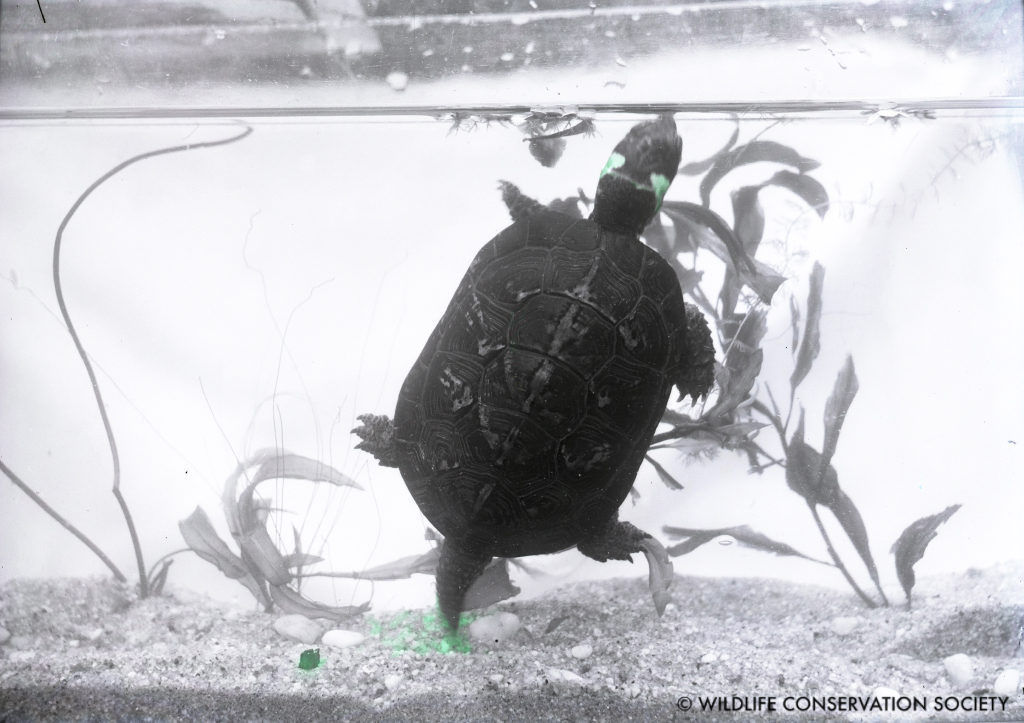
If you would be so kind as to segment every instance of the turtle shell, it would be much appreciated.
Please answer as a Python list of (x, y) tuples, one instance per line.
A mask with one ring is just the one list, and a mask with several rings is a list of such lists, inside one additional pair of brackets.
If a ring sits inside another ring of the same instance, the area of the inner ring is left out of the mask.
[(604, 530), (629, 492), (685, 358), (686, 313), (677, 277), (664, 259), (633, 236), (607, 230), (592, 222), (544, 210), (508, 227), (479, 251), (402, 387), (395, 416), (396, 453), (401, 474), (422, 512), (443, 534), (494, 556), (522, 556), (560, 551)]

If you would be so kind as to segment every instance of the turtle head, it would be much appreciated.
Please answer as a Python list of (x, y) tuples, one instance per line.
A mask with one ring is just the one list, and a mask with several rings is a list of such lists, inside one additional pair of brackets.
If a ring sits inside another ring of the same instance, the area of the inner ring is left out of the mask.
[(656, 120), (636, 124), (617, 145), (601, 172), (591, 219), (606, 229), (639, 235), (659, 210), (665, 193), (675, 176), (680, 162), (682, 146), (672, 115), (665, 113)]

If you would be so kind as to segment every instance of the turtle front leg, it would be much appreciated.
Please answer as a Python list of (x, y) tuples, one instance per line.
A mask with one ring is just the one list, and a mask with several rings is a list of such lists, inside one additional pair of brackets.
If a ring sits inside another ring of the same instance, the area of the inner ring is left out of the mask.
[(644, 551), (643, 541), (652, 537), (630, 523), (619, 521), (616, 514), (602, 533), (594, 537), (583, 540), (577, 545), (577, 549), (583, 554), (600, 562), (605, 562), (609, 560), (625, 560), (632, 561), (631, 554)]
[(674, 382), (680, 393), (679, 400), (689, 396), (694, 404), (700, 398), (706, 398), (714, 384), (715, 376), (715, 366), (714, 347), (710, 330), (706, 318), (694, 304), (685, 303), (687, 323), (686, 342), (686, 350), (675, 376)]
[(363, 441), (357, 444), (356, 448), (372, 454), (378, 461), (381, 466), (392, 467), (398, 467), (397, 458), (394, 443), (395, 428), (391, 419), (385, 415), (363, 414), (356, 418), (364, 424), (350, 431), (360, 437)]

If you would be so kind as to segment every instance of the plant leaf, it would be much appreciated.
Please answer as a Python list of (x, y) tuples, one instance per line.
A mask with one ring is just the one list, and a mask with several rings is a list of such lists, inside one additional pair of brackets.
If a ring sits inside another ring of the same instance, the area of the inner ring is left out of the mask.
[[(754, 259), (763, 235), (765, 218), (763, 209), (757, 197), (761, 186), (746, 186), (732, 192), (731, 196), (734, 222), (733, 226), (735, 234), (742, 245), (747, 259)], [(734, 269), (728, 267), (720, 292), (721, 305), (723, 314), (731, 314), (736, 307), (743, 279)], [(746, 277), (752, 288), (757, 288), (759, 280), (756, 274)]]
[(501, 558), (491, 562), (469, 588), (464, 599), (463, 608), (466, 610), (483, 608), (519, 594), (520, 589), (512, 583), (509, 576), (507, 559)]
[(757, 348), (753, 353), (745, 355), (742, 360), (744, 366), (740, 369), (730, 371), (727, 384), (722, 388), (718, 399), (715, 405), (706, 415), (711, 419), (718, 419), (731, 415), (742, 402), (746, 400), (761, 370), (763, 359), (763, 350)]
[(799, 341), (799, 325), (801, 317), (799, 308), (796, 302), (795, 297), (791, 295), (789, 299), (790, 304), (792, 339), (791, 346), (791, 354), (795, 357), (797, 352)]
[(802, 408), (797, 428), (787, 450), (786, 480), (788, 486), (795, 492), (801, 495), (809, 505), (822, 505), (830, 508), (838, 490), (838, 475), (831, 465), (822, 466), (822, 455), (803, 441), (804, 433), (804, 412)]
[(798, 196), (822, 218), (826, 215), (829, 209), (829, 199), (828, 194), (823, 185), (812, 177), (801, 173), (794, 173), (787, 170), (777, 172), (763, 185), (775, 185), (786, 189)]
[(259, 466), (251, 480), (250, 485), (255, 485), (267, 479), (302, 479), (314, 482), (325, 482), (339, 486), (347, 486), (362, 490), (362, 486), (349, 477), (321, 461), (292, 453), (282, 452), (260, 462)]
[(674, 570), (672, 562), (667, 551), (659, 541), (652, 537), (646, 537), (640, 543), (649, 566), (649, 587), (655, 608), (659, 616), (663, 614), (666, 607), (671, 598), (668, 591), (674, 580)]
[[(861, 558), (876, 588), (884, 599), (884, 593), (881, 588), (878, 571), (871, 552), (865, 525), (861, 515), (853, 502), (836, 483), (834, 500), (828, 506), (839, 522)], [(833, 469), (829, 464), (829, 470)]]
[(237, 540), (241, 550), (243, 560), (253, 565), (266, 581), (272, 585), (284, 585), (290, 582), (293, 576), (289, 570), (284, 558), (264, 527), (256, 527), (243, 533)]
[(906, 528), (892, 546), (890, 552), (894, 554), (898, 579), (905, 593), (908, 607), (911, 601), (911, 593), (916, 581), (913, 567), (922, 557), (928, 545), (937, 534), (937, 528), (948, 520), (962, 505), (954, 504), (936, 514), (919, 519)]
[(810, 279), (807, 307), (807, 317), (803, 337), (798, 352), (796, 366), (790, 378), (791, 389), (795, 390), (806, 376), (820, 351), (820, 318), (822, 306), (822, 296), (824, 273), (824, 269), (819, 263), (815, 262)]
[(766, 422), (745, 421), (713, 427), (716, 431), (729, 437), (740, 437), (745, 438), (750, 434), (770, 425)]
[(343, 621), (359, 615), (369, 609), (369, 603), (364, 603), (357, 606), (329, 606), (307, 599), (290, 588), (283, 586), (270, 586), (270, 595), (275, 603), (285, 612), (303, 615), (309, 618), (324, 618), (336, 621)]
[(186, 543), (198, 556), (214, 565), (226, 576), (231, 579), (239, 579), (249, 574), (241, 560), (216, 533), (208, 516), (202, 508), (197, 506), (189, 516), (178, 523), (179, 529)]
[(264, 586), (252, 575), (242, 559), (233, 553), (227, 545), (216, 533), (208, 516), (202, 508), (198, 507), (189, 517), (179, 522), (179, 529), (186, 543), (198, 556), (214, 565), (228, 578), (237, 580), (248, 589), (255, 599), (265, 605), (269, 603)]
[(654, 468), (662, 482), (670, 489), (677, 490), (683, 489), (685, 487), (680, 483), (658, 462), (648, 454), (644, 456), (646, 460)]
[(803, 173), (813, 170), (820, 165), (817, 161), (802, 156), (792, 148), (773, 141), (754, 141), (737, 147), (719, 157), (703, 179), (700, 185), (700, 193), (702, 204), (707, 208), (710, 204), (710, 196), (713, 188), (727, 174), (739, 166), (759, 162), (772, 162), (791, 166)]
[(844, 422), (848, 410), (859, 389), (859, 384), (855, 373), (853, 360), (852, 356), (848, 355), (843, 367), (838, 374), (831, 394), (827, 401), (824, 414), (824, 421), (825, 433), (822, 454), (824, 462), (828, 463), (835, 453), (841, 428)]
[(664, 526), (663, 531), (667, 534), (676, 538), (689, 537), (686, 541), (668, 548), (668, 553), (673, 556), (678, 556), (689, 553), (706, 543), (718, 537), (727, 536), (731, 537), (744, 546), (782, 556), (791, 556), (800, 557), (821, 564), (832, 566), (832, 563), (817, 559), (802, 553), (787, 544), (776, 541), (759, 532), (752, 530), (748, 525), (706, 530)]
[(323, 558), (312, 554), (299, 552), (286, 555), (283, 558), (284, 565), (288, 568), (298, 568), (322, 562)]
[(721, 149), (711, 156), (703, 160), (689, 163), (684, 165), (679, 168), (678, 173), (685, 175), (698, 175), (702, 174), (714, 165), (716, 161), (733, 147), (738, 139), (739, 133), (739, 125), (738, 123), (729, 139)]
[[(708, 249), (724, 260), (732, 264), (735, 269), (755, 272), (754, 265), (746, 253), (742, 243), (725, 220), (714, 211), (694, 203), (681, 201), (666, 201), (661, 208), (670, 218), (678, 219), (685, 224), (699, 227), (690, 236), (695, 242)], [(723, 246), (707, 243), (707, 235), (699, 232), (704, 229), (710, 230)]]
[(823, 505), (833, 513), (862, 560), (873, 582), (884, 599), (884, 593), (881, 589), (877, 568), (872, 556), (865, 526), (861, 515), (853, 502), (839, 486), (837, 472), (831, 464), (826, 463), (822, 455), (803, 441), (804, 425), (804, 414), (802, 408), (797, 430), (787, 449), (786, 479), (788, 486), (803, 497), (809, 506)]
[(734, 230), (744, 247), (746, 253), (750, 258), (755, 255), (763, 236), (765, 220), (764, 210), (758, 198), (762, 186), (746, 186), (732, 192), (731, 197), (734, 216)]
[(152, 595), (157, 596), (161, 595), (167, 579), (170, 565), (175, 561), (172, 559), (168, 559), (163, 562), (155, 574), (150, 582), (150, 590)]
[(424, 554), (407, 556), (369, 569), (357, 572), (344, 572), (330, 573), (333, 576), (379, 581), (410, 578), (412, 574), (436, 574), (440, 551), (438, 547), (433, 547)]
[(696, 420), (684, 413), (679, 412), (667, 406), (663, 414), (662, 420), (663, 422), (675, 425), (693, 425), (697, 424)]
[(769, 266), (749, 256), (744, 249), (742, 243), (725, 221), (716, 213), (699, 205), (686, 202), (673, 201), (663, 203), (663, 211), (673, 220), (677, 230), (677, 246), (681, 247), (684, 239), (708, 250), (725, 262), (738, 277), (757, 294), (764, 303), (770, 304), (774, 294), (785, 278)]
[[(651, 221), (645, 228), (643, 232), (643, 237), (647, 244), (662, 256), (667, 259), (672, 257), (676, 253), (674, 244), (675, 238), (670, 240), (667, 232), (661, 220), (661, 213), (655, 215)], [(673, 237), (678, 235), (673, 230)]]

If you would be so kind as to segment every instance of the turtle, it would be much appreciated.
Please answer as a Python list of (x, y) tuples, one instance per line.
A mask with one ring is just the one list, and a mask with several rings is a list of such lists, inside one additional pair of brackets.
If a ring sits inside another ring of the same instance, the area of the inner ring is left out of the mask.
[(669, 264), (638, 237), (657, 212), (680, 163), (682, 143), (670, 113), (635, 125), (617, 145), (600, 174), (591, 216), (583, 220), (536, 205), (480, 249), (401, 387), (394, 417), (361, 414), (357, 448), (371, 452), (383, 466), (397, 466), (420, 511), (443, 534), (436, 579), (439, 608), (451, 631), (457, 631), (466, 592), (492, 559), (546, 554), (573, 548), (596, 561), (631, 560), (651, 535), (618, 518), (618, 510), (631, 488), (674, 387), (694, 401), (708, 394), (714, 379), (714, 351), (708, 324), (696, 306), (684, 302), (678, 279)]

